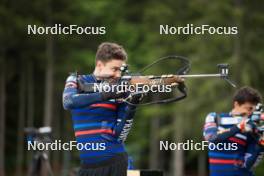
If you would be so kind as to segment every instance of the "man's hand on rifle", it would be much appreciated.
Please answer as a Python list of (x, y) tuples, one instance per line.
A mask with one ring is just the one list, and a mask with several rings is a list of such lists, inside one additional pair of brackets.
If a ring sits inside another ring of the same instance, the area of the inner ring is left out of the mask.
[(259, 135), (258, 144), (263, 147), (264, 147), (264, 133), (262, 132), (263, 133)]
[(186, 80), (185, 79), (179, 76), (176, 75), (174, 76), (177, 83), (182, 83)]
[(240, 131), (244, 133), (245, 132), (252, 132), (254, 127), (252, 121), (249, 119), (243, 119), (237, 126), (240, 130)]
[(111, 90), (106, 92), (106, 91), (101, 92), (102, 98), (105, 101), (111, 99), (118, 99), (127, 97), (128, 94), (127, 93), (124, 89), (120, 90), (118, 89), (118, 85), (116, 86), (110, 86), (111, 88)]
[(143, 99), (144, 95), (143, 93), (136, 93), (138, 94), (133, 94), (135, 95), (131, 96), (131, 99), (130, 97), (128, 101), (131, 103), (136, 105), (139, 104), (142, 99)]

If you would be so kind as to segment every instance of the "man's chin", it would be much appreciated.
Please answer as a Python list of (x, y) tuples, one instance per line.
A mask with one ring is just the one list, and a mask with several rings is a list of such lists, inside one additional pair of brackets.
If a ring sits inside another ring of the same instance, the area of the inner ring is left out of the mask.
[(112, 84), (117, 83), (118, 83), (119, 79), (117, 78), (109, 78), (107, 81), (110, 83), (114, 83)]

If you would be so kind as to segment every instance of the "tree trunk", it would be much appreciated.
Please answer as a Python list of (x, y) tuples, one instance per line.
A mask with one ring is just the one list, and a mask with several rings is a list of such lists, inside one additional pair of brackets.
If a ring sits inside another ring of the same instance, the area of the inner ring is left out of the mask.
[[(33, 61), (31, 60), (29, 60), (27, 64), (27, 119), (26, 126), (29, 127), (34, 127), (34, 93), (34, 82), (33, 65)], [(26, 152), (26, 159), (27, 165), (28, 167), (31, 163), (31, 161), (32, 157), (33, 157), (31, 152)]]
[[(151, 122), (150, 131), (150, 135), (151, 133), (150, 140), (150, 145), (149, 162), (149, 168), (152, 169), (160, 169), (160, 163), (161, 161), (159, 157), (160, 157), (159, 152), (159, 132), (160, 121), (159, 114), (158, 114), (152, 118), (150, 124)], [(152, 97), (153, 101), (155, 101), (159, 100), (159, 96), (160, 95), (156, 94)], [(160, 107), (156, 107), (157, 109)]]
[[(53, 39), (52, 35), (48, 35), (47, 37), (46, 44), (46, 55), (47, 63), (46, 67), (45, 84), (45, 92), (44, 111), (44, 120), (43, 122), (44, 126), (49, 126), (50, 128), (52, 124), (53, 110)], [(40, 174), (43, 176), (49, 175), (48, 174), (47, 168), (43, 168), (42, 171), (44, 171)], [(48, 151), (47, 155), (48, 153), (49, 163), (50, 161), (50, 154)]]
[[(54, 73), (53, 64), (54, 55), (53, 46), (54, 42), (53, 39), (53, 35), (49, 34), (47, 37), (46, 42), (46, 58), (47, 62), (46, 66), (45, 85), (45, 93), (44, 112), (44, 126), (51, 126), (52, 115), (53, 99), (53, 71)], [(46, 13), (46, 21), (47, 25), (52, 25), (52, 2), (51, 0), (47, 0)]]
[[(183, 149), (179, 150), (178, 149), (174, 151), (173, 152), (173, 157), (172, 168), (173, 176), (183, 176), (184, 174), (184, 153)], [(175, 113), (174, 122), (175, 131), (174, 136), (174, 140), (179, 143), (179, 142), (183, 142), (183, 119), (180, 115), (176, 114)]]
[[(58, 99), (58, 103), (57, 101), (55, 106), (54, 104), (55, 109), (53, 111), (54, 117), (56, 117), (56, 120), (53, 121), (53, 128), (54, 126), (53, 134), (55, 139), (62, 139), (61, 132), (61, 119), (62, 107), (60, 99)], [(60, 171), (61, 169), (61, 152), (59, 151), (53, 151), (53, 153), (52, 164), (54, 168), (54, 174), (57, 175), (61, 175)], [(59, 93), (56, 93), (56, 97), (60, 97), (61, 96), (61, 92), (57, 92)]]
[(44, 112), (44, 126), (51, 126), (52, 115), (53, 99), (53, 60), (53, 38), (50, 34), (47, 38), (46, 45), (46, 56), (47, 60), (46, 73), (46, 78), (45, 82), (46, 84), (45, 91), (45, 95)]
[(150, 130), (151, 130), (150, 134), (151, 134), (150, 142), (150, 146), (149, 163), (149, 168), (152, 169), (160, 169), (159, 164), (160, 166), (159, 153), (159, 121), (160, 121), (159, 117), (153, 117), (155, 118), (151, 119), (151, 125)]
[(24, 135), (25, 117), (26, 99), (25, 82), (26, 82), (25, 77), (26, 79), (24, 65), (22, 62), (21, 66), (21, 70), (20, 74), (21, 78), (20, 77), (19, 95), (19, 105), (18, 118), (18, 122), (17, 141), (17, 147), (16, 151), (17, 151), (16, 170), (16, 175), (21, 175), (22, 171), (23, 162), (24, 154), (24, 147), (23, 143)]
[[(239, 33), (238, 34), (233, 37), (235, 37), (234, 42), (234, 48), (233, 53), (234, 61), (234, 65), (240, 65), (241, 60), (243, 60), (242, 57), (243, 57), (242, 53), (241, 44), (241, 39), (243, 31), (242, 22), (242, 15), (241, 0), (235, 0), (235, 6), (234, 10), (235, 14), (235, 18), (236, 26), (238, 27), (239, 31)], [(234, 71), (235, 79), (238, 85), (241, 85), (242, 83), (241, 71), (241, 67), (238, 68), (237, 67), (235, 73)]]
[[(47, 36), (46, 43), (46, 58), (47, 62), (46, 65), (45, 84), (45, 92), (44, 111), (44, 117), (43, 122), (44, 126), (50, 126), (50, 128), (52, 124), (53, 110), (53, 71), (54, 73), (53, 65), (54, 53), (53, 48), (54, 46), (53, 45), (54, 43), (52, 34), (50, 34)], [(51, 18), (52, 10), (52, 1), (48, 0), (47, 0), (47, 4), (46, 11), (47, 12), (46, 16), (47, 20), (47, 24), (48, 26), (52, 24), (52, 16)], [(48, 173), (47, 168), (42, 168), (42, 171), (44, 172), (40, 173), (44, 176), (48, 175)], [(48, 158), (48, 162), (50, 162), (50, 154), (51, 153), (47, 152)], [(52, 169), (52, 165), (51, 168), (49, 169)]]
[(32, 60), (29, 60), (28, 64), (27, 65), (27, 93), (28, 97), (27, 102), (27, 127), (33, 127), (34, 125), (34, 81), (33, 64)]
[(5, 176), (5, 101), (6, 97), (5, 80), (5, 61), (3, 57), (2, 57), (0, 61), (0, 176)]
[(207, 175), (206, 170), (207, 172), (207, 167), (206, 162), (207, 164), (206, 157), (205, 153), (200, 153), (198, 159), (198, 176), (203, 176)]
[[(65, 150), (64, 152), (63, 150), (62, 163), (62, 176), (68, 176), (77, 175), (72, 173), (74, 171), (70, 169), (71, 167), (71, 163), (72, 155), (70, 151)], [(65, 133), (62, 132), (65, 131), (71, 131), (70, 126), (67, 124), (71, 123), (71, 121), (68, 112), (64, 110), (63, 112), (62, 110), (62, 116), (63, 118), (62, 123), (61, 125), (64, 130), (62, 131), (61, 136), (65, 141), (69, 141), (72, 140), (70, 136)]]

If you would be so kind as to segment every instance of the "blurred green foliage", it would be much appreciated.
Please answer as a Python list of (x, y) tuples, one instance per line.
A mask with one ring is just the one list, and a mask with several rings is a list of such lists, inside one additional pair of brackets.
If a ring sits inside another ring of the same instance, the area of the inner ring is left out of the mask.
[[(191, 1), (176, 0), (152, 1), (147, 0), (141, 1), (124, 0), (118, 1), (107, 0), (91, 1), (79, 0), (75, 1), (63, 0), (26, 1), (28, 0), (14, 1), (2, 0), (0, 4), (0, 19), (1, 59), (6, 59), (7, 77), (7, 101), (6, 160), (8, 173), (12, 173), (15, 166), (16, 154), (14, 144), (16, 140), (17, 119), (19, 79), (23, 71), (22, 67), (29, 63), (33, 63), (35, 94), (34, 126), (42, 126), (44, 90), (45, 85), (46, 51), (46, 35), (27, 35), (27, 24), (34, 24), (42, 26), (47, 25), (47, 18), (54, 24), (88, 26), (106, 26), (106, 35), (57, 35), (53, 36), (54, 46), (54, 69), (55, 85), (54, 100), (57, 104), (55, 109), (57, 115), (53, 117), (53, 123), (62, 122), (62, 126), (59, 132), (64, 140), (73, 139), (73, 133), (71, 129), (71, 122), (69, 114), (64, 112), (61, 106), (61, 96), (65, 80), (69, 72), (77, 71), (82, 74), (87, 74), (93, 72), (95, 53), (98, 45), (105, 41), (116, 42), (124, 46), (129, 55), (129, 63), (135, 72), (159, 58), (168, 55), (180, 55), (188, 57), (192, 63), (191, 73), (213, 73), (217, 71), (216, 63), (229, 63), (231, 67), (231, 78), (237, 83), (238, 87), (246, 85), (251, 86), (263, 93), (264, 87), (262, 80), (264, 76), (264, 39), (264, 21), (263, 2), (254, 0), (214, 1), (203, 0)], [(183, 140), (192, 139), (198, 142), (202, 140), (202, 131), (205, 115), (210, 112), (226, 112), (231, 110), (232, 106), (231, 99), (235, 90), (222, 80), (214, 78), (210, 79), (186, 79), (189, 94), (187, 99), (173, 104), (157, 106), (140, 107), (135, 118), (135, 123), (127, 142), (128, 153), (134, 157), (137, 168), (148, 168), (150, 140), (153, 136), (150, 132), (150, 125), (153, 118), (160, 118), (160, 127), (158, 131), (158, 139), (163, 140), (168, 140), (176, 142), (174, 138), (175, 125), (173, 121), (177, 118), (183, 118), (181, 128)], [(196, 25), (207, 24), (214, 26), (238, 26), (239, 35), (159, 35), (159, 25), (164, 24), (175, 26), (184, 26), (189, 23)], [(185, 158), (186, 169), (190, 170), (193, 175), (198, 171), (192, 168), (201, 152), (197, 151), (187, 151)], [(167, 160), (160, 168), (166, 168), (172, 158), (170, 153), (163, 153), (158, 153)], [(72, 165), (78, 165), (78, 153), (74, 151)], [(257, 168), (257, 176), (264, 172), (263, 163)], [(167, 67), (159, 67), (156, 71), (169, 72)], [(65, 129), (69, 130), (68, 134), (64, 135)], [(47, 8), (51, 8), (51, 12), (48, 12)]]

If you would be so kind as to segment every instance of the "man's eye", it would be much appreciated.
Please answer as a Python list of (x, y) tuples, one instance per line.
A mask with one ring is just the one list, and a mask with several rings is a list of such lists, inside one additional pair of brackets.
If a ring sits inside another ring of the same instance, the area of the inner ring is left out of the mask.
[(250, 111), (253, 111), (254, 109), (255, 108), (251, 107), (247, 109)]
[(241, 113), (241, 115), (242, 117), (247, 116), (247, 113)]
[(114, 68), (112, 69), (114, 72), (119, 71), (121, 70), (118, 68)]

